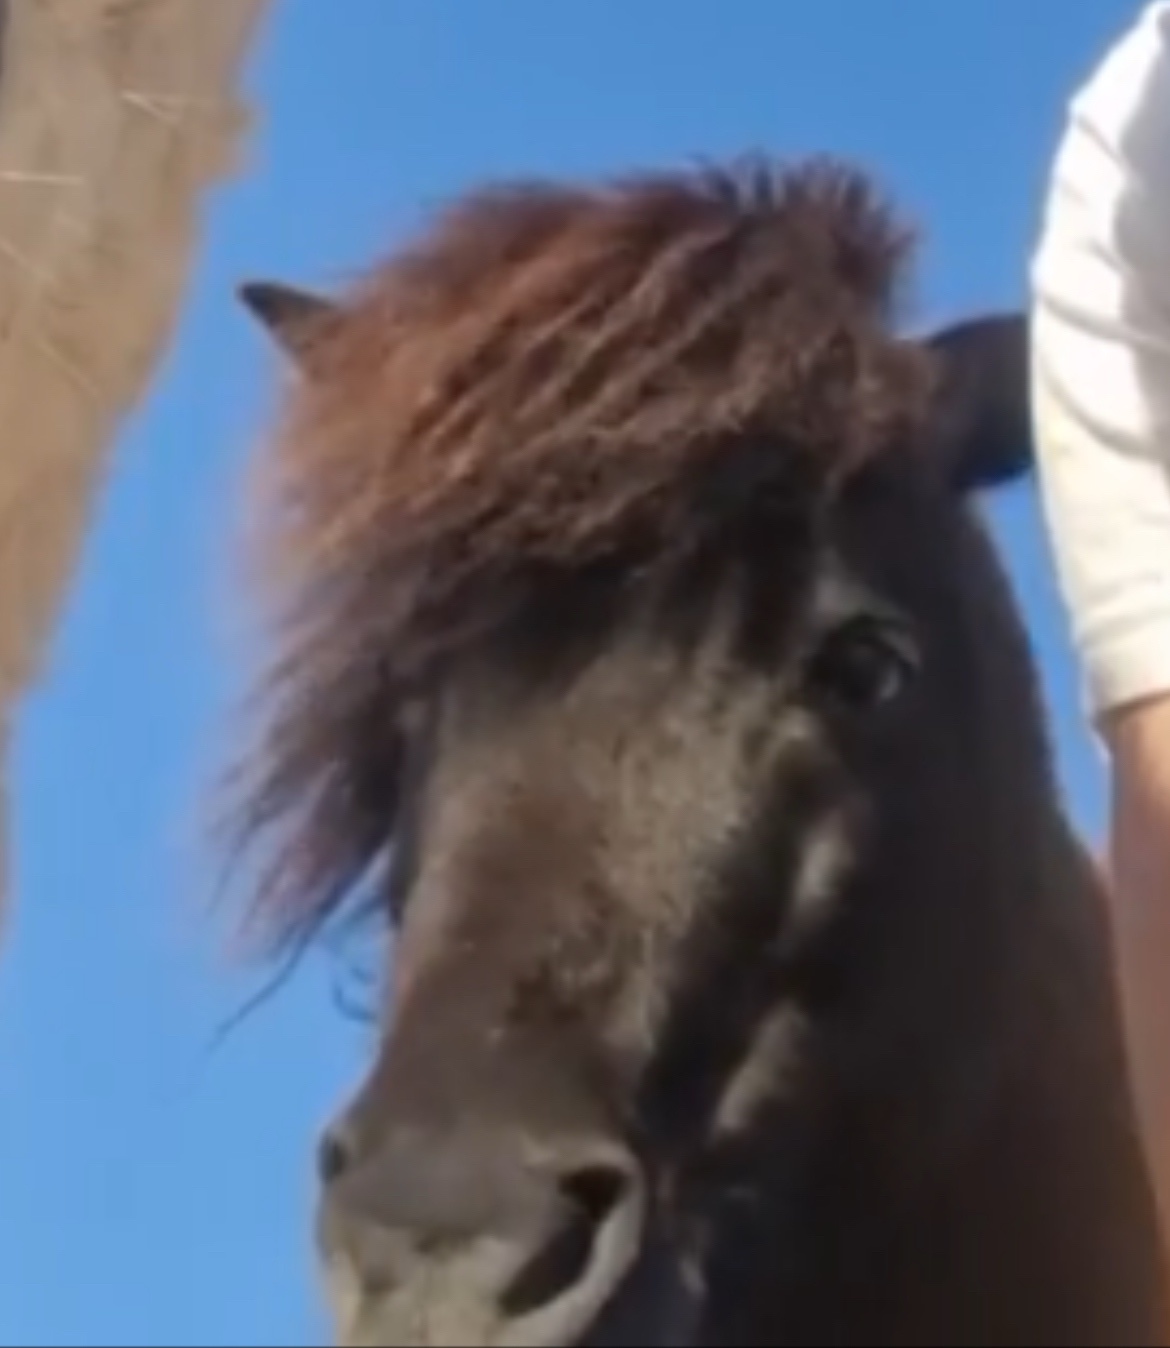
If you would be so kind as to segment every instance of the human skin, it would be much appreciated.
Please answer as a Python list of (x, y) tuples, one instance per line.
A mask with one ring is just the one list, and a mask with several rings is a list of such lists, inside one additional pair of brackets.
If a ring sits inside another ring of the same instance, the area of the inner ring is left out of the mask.
[(1136, 1103), (1164, 1230), (1170, 1231), (1170, 693), (1120, 708), (1101, 717), (1101, 729), (1112, 761), (1112, 797), (1109, 845), (1110, 901), (1116, 959)]

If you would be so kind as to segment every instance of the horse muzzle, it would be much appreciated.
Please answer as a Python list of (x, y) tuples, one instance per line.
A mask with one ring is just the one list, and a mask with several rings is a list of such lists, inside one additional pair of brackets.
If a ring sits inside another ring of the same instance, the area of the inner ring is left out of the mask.
[(641, 1168), (629, 1152), (610, 1141), (574, 1141), (539, 1145), (515, 1133), (495, 1136), (472, 1130), (447, 1138), (405, 1130), (353, 1169), (335, 1163), (321, 1206), (318, 1234), (338, 1341), (347, 1348), (458, 1344), (462, 1348), (540, 1348), (596, 1342), (595, 1333), (640, 1262), (647, 1231), (647, 1187)]

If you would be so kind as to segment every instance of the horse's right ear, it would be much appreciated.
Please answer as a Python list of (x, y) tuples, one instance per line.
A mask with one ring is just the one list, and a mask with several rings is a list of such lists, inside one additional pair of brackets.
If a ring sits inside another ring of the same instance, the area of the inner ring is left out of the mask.
[(313, 293), (274, 282), (254, 281), (243, 283), (237, 292), (240, 301), (298, 368), (305, 370), (310, 362), (310, 347), (325, 322), (338, 313), (338, 307), (332, 301)]

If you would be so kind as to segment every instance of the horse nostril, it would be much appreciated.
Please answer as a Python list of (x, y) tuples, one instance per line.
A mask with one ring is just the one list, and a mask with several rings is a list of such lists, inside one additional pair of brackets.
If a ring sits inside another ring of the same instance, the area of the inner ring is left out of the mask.
[(333, 1127), (326, 1130), (319, 1143), (317, 1155), (317, 1170), (320, 1183), (326, 1187), (338, 1182), (350, 1170), (354, 1157), (354, 1147), (352, 1138), (348, 1130), (341, 1127)]
[(510, 1317), (521, 1317), (549, 1304), (567, 1292), (585, 1276), (593, 1255), (598, 1236), (628, 1194), (631, 1178), (619, 1168), (593, 1164), (561, 1177), (558, 1187), (563, 1200), (557, 1224), (546, 1243), (522, 1269), (500, 1297), (499, 1306)]
[(620, 1169), (594, 1164), (572, 1173), (562, 1179), (560, 1185), (561, 1192), (568, 1200), (582, 1211), (595, 1227), (600, 1227), (624, 1197), (629, 1183), (629, 1176)]

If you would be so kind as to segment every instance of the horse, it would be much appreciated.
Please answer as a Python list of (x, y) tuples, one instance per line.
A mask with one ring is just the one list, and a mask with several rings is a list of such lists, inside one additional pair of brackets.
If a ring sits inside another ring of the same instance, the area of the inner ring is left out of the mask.
[(1027, 316), (993, 309), (913, 334), (905, 298), (917, 234), (864, 169), (829, 156), (782, 162), (766, 157), (589, 179), (497, 183), (462, 195), (333, 297), (261, 280), (240, 291), (282, 354), (288, 393), (258, 464), (257, 569), (270, 649), (236, 767), (232, 844), (259, 858), (250, 908), (276, 944), (310, 940), (351, 902), (388, 937), (373, 1063), (320, 1144), (316, 1240), (339, 1340), (347, 1345), (1162, 1344), (1168, 1321), (1156, 1219), (1131, 1101), (1104, 911), (1094, 868), (1063, 809), (1028, 639), (979, 505), (985, 492), (1026, 476), (1031, 462)]

